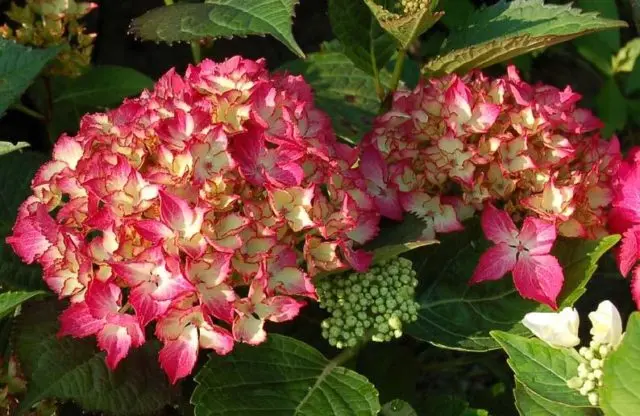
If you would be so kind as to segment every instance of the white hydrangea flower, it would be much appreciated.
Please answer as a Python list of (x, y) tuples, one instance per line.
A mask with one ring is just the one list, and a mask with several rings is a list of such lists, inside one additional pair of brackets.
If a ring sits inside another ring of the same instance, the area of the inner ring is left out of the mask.
[(593, 341), (598, 344), (608, 344), (615, 348), (622, 338), (622, 323), (620, 315), (616, 307), (608, 300), (600, 303), (596, 311), (590, 313), (589, 318), (592, 323), (591, 333)]
[(579, 322), (579, 315), (575, 309), (567, 307), (558, 313), (547, 313), (535, 312), (526, 314), (522, 322), (533, 334), (553, 347), (574, 347), (581, 342), (578, 336)]

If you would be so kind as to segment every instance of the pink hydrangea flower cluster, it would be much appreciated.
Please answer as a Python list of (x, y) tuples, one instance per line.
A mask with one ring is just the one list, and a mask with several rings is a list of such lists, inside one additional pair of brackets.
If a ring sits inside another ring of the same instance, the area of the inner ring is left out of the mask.
[(154, 90), (125, 102), (114, 111), (84, 116), (77, 136), (62, 136), (54, 147), (53, 158), (38, 171), (32, 183), (33, 194), (23, 204), (8, 242), (25, 262), (42, 264), (46, 284), (61, 297), (72, 301), (61, 317), (60, 334), (81, 337), (95, 335), (110, 367), (115, 368), (131, 349), (145, 343), (145, 326), (155, 321), (155, 335), (164, 343), (158, 359), (173, 383), (191, 372), (201, 347), (226, 355), (237, 341), (258, 344), (265, 340), (264, 321), (281, 322), (294, 318), (305, 303), (299, 297), (316, 298), (311, 276), (321, 271), (349, 268), (364, 271), (372, 257), (357, 247), (377, 234), (379, 215), (356, 164), (358, 151), (337, 142), (327, 116), (314, 107), (311, 90), (301, 77), (283, 74), (270, 76), (263, 60), (253, 61), (236, 57), (219, 64), (208, 60), (187, 70), (183, 78), (171, 70), (158, 81)]
[[(463, 221), (490, 204), (501, 205), (505, 212), (492, 208), (483, 215), (483, 224), (502, 224), (496, 231), (484, 227), (486, 237), (500, 247), (487, 252), (471, 282), (498, 279), (512, 270), (516, 286), (523, 296), (555, 307), (555, 300), (562, 286), (563, 276), (556, 259), (548, 253), (557, 236), (592, 238), (605, 235), (609, 206), (612, 200), (611, 179), (621, 159), (618, 139), (603, 140), (598, 133), (601, 123), (591, 112), (576, 106), (581, 97), (568, 87), (564, 90), (545, 85), (531, 85), (521, 80), (514, 67), (510, 67), (506, 76), (492, 79), (476, 71), (462, 77), (453, 75), (425, 81), (412, 91), (401, 90), (395, 93), (390, 110), (376, 119), (373, 130), (363, 140), (360, 166), (367, 180), (368, 188), (383, 216), (398, 220), (407, 212), (414, 213), (425, 221), (424, 238), (434, 238), (436, 234), (461, 230)], [(524, 221), (522, 231), (516, 229), (513, 220)], [(487, 263), (499, 261), (500, 268), (486, 268)]]
[(613, 207), (610, 212), (609, 225), (611, 232), (622, 235), (622, 241), (616, 253), (617, 261), (620, 271), (624, 277), (632, 273), (631, 290), (632, 296), (639, 310), (640, 308), (640, 265), (636, 266), (640, 260), (640, 147), (635, 147), (629, 151), (626, 159), (622, 162), (614, 180), (613, 188), (614, 192)]

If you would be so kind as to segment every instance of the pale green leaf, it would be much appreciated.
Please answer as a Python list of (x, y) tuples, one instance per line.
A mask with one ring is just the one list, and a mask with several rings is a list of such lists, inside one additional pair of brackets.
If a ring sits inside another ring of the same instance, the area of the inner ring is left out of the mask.
[(291, 31), (292, 21), (298, 0), (209, 0), (203, 4), (199, 3), (180, 3), (154, 9), (133, 20), (131, 30), (133, 34), (144, 40), (162, 41), (166, 42), (195, 41), (206, 38), (217, 38), (226, 37), (269, 34), (284, 44), (294, 53), (303, 58), (304, 54), (296, 42)]
[(333, 32), (342, 45), (345, 53), (354, 63), (357, 67), (369, 73), (374, 74), (386, 65), (396, 51), (394, 39), (382, 29), (363, 1), (343, 0), (330, 0), (328, 7), (330, 21)]
[(12, 41), (0, 37), (0, 117), (13, 104), (15, 103), (47, 64), (58, 54), (61, 48), (55, 47), (44, 49), (34, 49), (20, 45)]
[(584, 13), (568, 5), (558, 5), (544, 4), (542, 0), (516, 0), (509, 2), (503, 1), (470, 15), (467, 25), (452, 30), (440, 56), (433, 59), (425, 65), (424, 71), (431, 74), (441, 74), (455, 72), (465, 72), (473, 68), (482, 68), (548, 46), (569, 40), (588, 33), (625, 26), (624, 22), (599, 17), (596, 13)]
[(636, 416), (640, 407), (640, 312), (634, 312), (629, 318), (624, 338), (616, 350), (609, 355), (605, 361), (603, 371), (603, 386), (599, 390), (601, 406), (607, 416)]
[(39, 291), (32, 292), (6, 292), (0, 293), (0, 319), (12, 312), (15, 308), (31, 298), (45, 294), (47, 292)]
[(559, 239), (554, 246), (552, 253), (559, 261), (563, 267), (564, 279), (563, 287), (558, 299), (558, 304), (562, 307), (572, 306), (586, 291), (586, 285), (596, 271), (600, 258), (617, 244), (620, 239), (620, 235), (610, 235), (597, 240), (573, 239)]
[(597, 410), (593, 408), (567, 406), (557, 402), (547, 400), (538, 395), (530, 390), (521, 383), (516, 380), (516, 385), (514, 392), (516, 406), (521, 416), (598, 416)]
[(426, 0), (429, 5), (414, 13), (409, 14), (405, 14), (399, 11), (396, 13), (387, 9), (373, 0), (364, 0), (367, 5), (383, 29), (396, 39), (402, 49), (406, 50), (412, 45), (415, 40), (435, 24), (442, 16), (443, 12), (434, 12), (434, 7), (438, 1)]
[(613, 68), (615, 72), (632, 72), (634, 68), (640, 54), (640, 38), (634, 38), (625, 44), (625, 46), (621, 48), (613, 59)]
[(590, 407), (586, 397), (579, 394), (577, 390), (568, 387), (567, 382), (578, 374), (578, 365), (582, 362), (580, 356), (576, 350), (571, 348), (555, 348), (536, 338), (528, 338), (499, 331), (492, 331), (491, 335), (508, 354), (508, 363), (514, 372), (516, 379), (532, 392), (547, 400), (577, 407)]
[(406, 402), (402, 400), (397, 399), (387, 403), (382, 407), (381, 416), (418, 416), (417, 412)]
[(210, 359), (195, 377), (197, 385), (190, 402), (195, 406), (195, 416), (223, 415), (234, 416), (270, 415), (275, 416), (325, 416), (330, 415), (353, 416), (367, 416), (377, 414), (380, 410), (377, 391), (364, 377), (343, 367), (339, 367), (335, 361), (329, 361), (319, 352), (303, 342), (285, 336), (270, 334), (266, 342), (258, 346), (238, 344), (232, 353), (226, 356), (211, 355)]
[(153, 88), (154, 81), (145, 75), (131, 68), (115, 66), (94, 66), (78, 78), (57, 77), (52, 80), (51, 85), (54, 114), (50, 128), (52, 136), (56, 137), (63, 132), (72, 133), (77, 131), (80, 118), (87, 113), (107, 110), (120, 105), (126, 97), (138, 95), (145, 89)]
[(20, 404), (23, 413), (35, 402), (47, 398), (55, 398), (63, 401), (70, 400), (76, 402), (86, 411), (104, 412), (115, 415), (129, 415), (148, 414), (161, 409), (171, 401), (173, 393), (165, 375), (157, 363), (158, 350), (154, 342), (148, 342), (142, 347), (132, 350), (115, 371), (110, 371), (104, 362), (105, 354), (97, 351), (95, 339), (74, 339), (70, 337), (59, 338), (56, 334), (59, 328), (58, 318), (62, 305), (54, 300), (31, 305), (19, 316), (16, 329), (15, 350), (28, 381), (27, 394)]
[[(280, 69), (304, 76), (306, 81), (313, 87), (317, 106), (329, 114), (333, 122), (334, 129), (338, 135), (354, 143), (358, 142), (367, 131), (371, 128), (373, 120), (380, 107), (381, 103), (377, 95), (373, 77), (355, 66), (353, 62), (343, 53), (337, 51), (313, 53), (304, 60), (297, 60), (285, 64)], [(331, 43), (330, 48), (338, 48), (337, 44)]]
[(0, 154), (0, 284), (6, 288), (29, 291), (40, 289), (45, 287), (42, 280), (40, 267), (36, 266), (23, 264), (6, 243), (5, 238), (10, 232), (16, 217), (19, 205), (31, 194), (30, 183), (36, 171), (46, 160), (44, 155), (30, 151), (17, 151), (18, 147), (14, 147), (12, 152)]
[(14, 143), (10, 142), (1, 142), (0, 140), (0, 156), (11, 152), (16, 151), (30, 147), (29, 143), (23, 142)]

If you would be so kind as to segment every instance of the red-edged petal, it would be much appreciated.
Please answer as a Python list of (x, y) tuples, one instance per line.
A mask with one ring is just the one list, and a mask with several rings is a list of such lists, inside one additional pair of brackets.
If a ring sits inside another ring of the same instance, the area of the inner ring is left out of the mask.
[(155, 220), (142, 220), (140, 221), (136, 221), (132, 224), (136, 230), (143, 237), (153, 243), (158, 243), (174, 236), (174, 232), (162, 222)]
[(31, 215), (19, 217), (13, 228), (13, 234), (6, 238), (6, 242), (11, 245), (15, 253), (26, 263), (32, 263), (46, 252), (56, 240), (58, 226), (47, 211), (46, 207), (42, 204), (38, 204), (35, 213)]
[(360, 165), (360, 169), (365, 179), (372, 182), (380, 188), (387, 188), (387, 169), (384, 161), (378, 150), (371, 146), (366, 146), (361, 156)]
[(155, 285), (151, 283), (144, 283), (131, 290), (128, 300), (132, 305), (140, 323), (143, 327), (165, 313), (168, 309), (171, 303), (171, 300), (158, 300), (153, 298), (151, 294), (155, 289)]
[(92, 281), (85, 296), (85, 300), (90, 312), (95, 318), (100, 319), (105, 318), (108, 314), (117, 312), (119, 308), (119, 302), (121, 294), (120, 288), (114, 284), (110, 283), (104, 283), (96, 279)]
[(517, 250), (505, 243), (501, 243), (491, 247), (481, 255), (479, 262), (469, 283), (473, 284), (488, 280), (497, 280), (501, 278), (515, 267), (516, 261)]
[(226, 284), (222, 283), (210, 288), (203, 284), (198, 285), (198, 291), (202, 302), (210, 313), (217, 318), (230, 323), (233, 321), (233, 307), (234, 301), (238, 298), (232, 287)]
[(540, 255), (547, 254), (550, 252), (557, 237), (555, 224), (550, 222), (529, 216), (525, 219), (520, 233), (518, 237), (520, 241), (529, 252), (530, 255)]
[(265, 322), (261, 319), (258, 319), (251, 315), (244, 315), (240, 316), (237, 316), (233, 323), (232, 331), (234, 340), (247, 343), (251, 345), (258, 345), (266, 340), (267, 335), (263, 328)]
[(199, 338), (199, 342), (200, 348), (213, 350), (220, 355), (226, 355), (233, 349), (234, 343), (233, 337), (231, 333), (225, 329), (215, 325), (210, 326), (201, 326), (199, 330), (200, 337)]
[(516, 227), (508, 213), (502, 210), (499, 210), (491, 204), (487, 204), (485, 207), (481, 217), (481, 225), (485, 235), (489, 240), (497, 244), (502, 242), (517, 246), (518, 244), (517, 235), (518, 237), (518, 231)]
[(58, 336), (63, 336), (70, 335), (76, 338), (82, 338), (96, 333), (102, 329), (105, 324), (105, 319), (97, 319), (90, 313), (89, 308), (85, 302), (72, 304), (59, 316), (60, 326)]
[(159, 361), (161, 366), (169, 378), (173, 385), (180, 379), (189, 375), (192, 371), (197, 359), (199, 345), (197, 328), (193, 325), (189, 325), (176, 340), (165, 341), (164, 346), (159, 353)]
[(563, 270), (555, 256), (549, 255), (536, 255), (532, 256), (522, 252), (519, 256), (512, 274), (513, 274), (514, 282), (516, 288), (522, 297), (534, 300), (547, 305), (554, 309), (557, 309), (556, 301), (557, 297), (561, 290), (564, 281)]
[(118, 364), (128, 353), (132, 343), (131, 337), (128, 333), (126, 328), (118, 325), (107, 323), (97, 335), (98, 347), (102, 350), (106, 352), (106, 362), (108, 367), (112, 370), (116, 368)]
[(623, 276), (627, 276), (633, 267), (640, 259), (640, 225), (636, 225), (624, 233), (621, 243), (620, 248), (617, 252), (617, 261), (620, 271)]
[(183, 231), (193, 224), (196, 219), (196, 215), (195, 210), (190, 207), (188, 202), (171, 194), (161, 190), (159, 191), (160, 199), (160, 213), (162, 221), (172, 229), (178, 231)]

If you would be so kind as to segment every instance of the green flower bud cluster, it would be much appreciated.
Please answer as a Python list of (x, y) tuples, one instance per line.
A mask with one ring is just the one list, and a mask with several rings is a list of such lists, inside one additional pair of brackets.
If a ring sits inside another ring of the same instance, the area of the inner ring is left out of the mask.
[(586, 396), (592, 406), (597, 406), (599, 401), (599, 396), (597, 390), (602, 384), (603, 373), (602, 369), (604, 360), (612, 349), (610, 345), (606, 344), (600, 344), (592, 341), (588, 347), (580, 347), (579, 353), (584, 361), (578, 365), (578, 376), (571, 378), (567, 383), (569, 387), (579, 391), (581, 395)]
[(402, 336), (402, 325), (416, 321), (419, 305), (414, 300), (415, 287), (417, 286), (416, 272), (412, 268), (412, 262), (403, 258), (397, 258), (374, 265), (367, 273), (353, 273), (346, 277), (325, 278), (316, 285), (321, 307), (332, 315), (322, 322), (322, 335), (333, 346), (339, 348), (352, 347), (365, 337), (377, 342), (385, 342)]
[(404, 13), (406, 15), (414, 14), (429, 7), (429, 1), (419, 0), (401, 0), (400, 3)]

